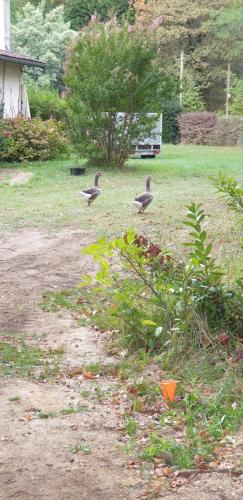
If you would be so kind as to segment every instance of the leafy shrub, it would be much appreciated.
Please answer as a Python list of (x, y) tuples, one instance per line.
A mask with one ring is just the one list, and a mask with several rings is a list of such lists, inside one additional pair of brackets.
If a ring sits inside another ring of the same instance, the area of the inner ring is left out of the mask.
[[(230, 337), (221, 336), (225, 332), (242, 335), (243, 315), (243, 302), (242, 291), (238, 285), (231, 291), (223, 284), (221, 271), (215, 264), (211, 256), (212, 244), (206, 242), (207, 234), (204, 227), (206, 216), (200, 205), (191, 203), (185, 223), (190, 227), (191, 240), (185, 244), (191, 250), (185, 262), (177, 262), (157, 245), (150, 242), (142, 236), (136, 236), (132, 231), (128, 231), (124, 238), (117, 238), (110, 242), (104, 238), (85, 251), (94, 257), (100, 264), (100, 269), (96, 277), (96, 281), (101, 293), (104, 293), (108, 304), (105, 314), (113, 328), (119, 330), (121, 340), (126, 348), (135, 349), (142, 348), (146, 350), (159, 352), (168, 349), (172, 355), (186, 352), (189, 346), (212, 345), (213, 342), (228, 342)], [(111, 257), (119, 260), (122, 268), (120, 272), (113, 272), (109, 262)]]
[(239, 139), (241, 124), (239, 119), (232, 117), (229, 119), (219, 118), (215, 113), (209, 112), (195, 113), (182, 113), (178, 119), (181, 142), (185, 144), (203, 144), (224, 146), (222, 145), (232, 146), (236, 145)]
[(208, 144), (208, 137), (212, 131), (215, 127), (217, 121), (217, 117), (215, 113), (209, 112), (198, 112), (196, 113), (193, 112), (189, 113), (182, 113), (178, 119), (180, 134), (181, 138), (181, 142), (185, 144)]
[(171, 101), (166, 104), (163, 108), (163, 121), (162, 138), (164, 143), (171, 143), (175, 144), (179, 142), (180, 138), (179, 130), (178, 115), (182, 112), (179, 102), (175, 101)]
[(218, 117), (216, 125), (209, 135), (207, 143), (208, 145), (229, 146), (234, 146), (238, 143), (240, 136), (240, 130), (242, 126), (240, 119), (236, 117), (230, 117), (229, 119)]
[[(174, 91), (174, 85), (161, 66), (157, 64), (157, 41), (151, 30), (146, 37), (144, 32), (136, 30), (125, 24), (121, 26), (114, 20), (104, 24), (98, 22), (93, 19), (87, 27), (83, 28), (75, 44), (70, 51), (65, 78), (70, 121), (70, 134), (79, 154), (96, 163), (102, 163), (106, 166), (121, 168), (129, 156), (133, 142), (150, 135), (154, 127), (155, 118), (148, 117), (148, 112), (159, 111), (156, 97), (159, 93), (160, 99)], [(123, 116), (116, 114), (122, 112)]]
[(60, 97), (57, 92), (53, 89), (49, 88), (41, 88), (32, 86), (28, 88), (28, 95), (30, 107), (31, 116), (40, 118), (43, 120), (47, 120), (53, 117), (55, 120), (62, 121), (66, 118), (66, 108), (67, 108), (65, 99)]
[(3, 120), (0, 124), (0, 160), (8, 162), (22, 161), (48, 160), (62, 155), (66, 155), (69, 151), (69, 145), (60, 125), (54, 120), (42, 121), (39, 119), (29, 119), (21, 117)]

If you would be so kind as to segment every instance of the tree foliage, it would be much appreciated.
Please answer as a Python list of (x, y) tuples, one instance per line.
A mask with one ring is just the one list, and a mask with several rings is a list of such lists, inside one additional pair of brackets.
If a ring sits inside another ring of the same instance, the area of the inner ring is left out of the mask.
[[(185, 68), (192, 74), (195, 85), (207, 109), (213, 110), (221, 107), (225, 98), (226, 64), (232, 51), (232, 47), (236, 47), (242, 36), (240, 29), (235, 29), (234, 25), (236, 18), (234, 8), (230, 0), (184, 0), (152, 0), (148, 2), (144, 0), (135, 0), (135, 9), (137, 21), (146, 26), (150, 25), (158, 16), (162, 16), (159, 32), (161, 59), (169, 72), (179, 73), (179, 54), (182, 49), (185, 54)], [(228, 32), (227, 41), (230, 37), (229, 33), (233, 31), (234, 35), (231, 39), (231, 43), (222, 43), (222, 34), (227, 28)], [(228, 23), (225, 27), (225, 18)]]
[(45, 0), (42, 0), (37, 7), (29, 3), (24, 6), (22, 13), (18, 14), (16, 24), (12, 26), (12, 48), (18, 52), (23, 53), (46, 63), (46, 68), (45, 72), (36, 68), (27, 70), (27, 75), (29, 81), (34, 81), (40, 86), (54, 86), (60, 90), (62, 86), (63, 65), (66, 58), (66, 43), (74, 36), (74, 32), (69, 28), (69, 23), (64, 21), (64, 13), (63, 6), (59, 6), (45, 14)]
[(72, 29), (77, 30), (88, 24), (91, 19), (91, 15), (96, 15), (100, 21), (106, 21), (114, 14), (120, 19), (128, 13), (130, 6), (129, 0), (65, 0), (65, 19), (70, 21)]
[[(93, 20), (87, 28), (82, 31), (70, 54), (65, 81), (68, 89), (68, 101), (71, 111), (71, 125), (72, 137), (81, 154), (88, 158), (97, 160), (120, 167), (129, 155), (132, 141), (140, 136), (147, 135), (151, 130), (153, 124), (147, 116), (147, 112), (160, 112), (157, 96), (169, 91), (173, 86), (168, 78), (164, 77), (162, 70), (156, 63), (156, 45), (151, 34), (146, 38), (143, 33), (131, 29), (129, 25), (119, 26), (114, 19), (105, 24), (100, 23)], [(123, 113), (123, 118), (118, 120), (117, 115), (118, 111)]]
[(66, 117), (67, 112), (67, 108), (65, 99), (59, 96), (57, 91), (53, 89), (47, 87), (41, 88), (34, 85), (28, 86), (28, 95), (29, 103), (30, 107), (31, 117), (37, 117), (43, 120), (47, 120), (53, 118), (58, 121), (64, 121)]
[(231, 99), (230, 112), (234, 115), (238, 115), (242, 117), (243, 117), (243, 78), (234, 78), (233, 81), (231, 89)]

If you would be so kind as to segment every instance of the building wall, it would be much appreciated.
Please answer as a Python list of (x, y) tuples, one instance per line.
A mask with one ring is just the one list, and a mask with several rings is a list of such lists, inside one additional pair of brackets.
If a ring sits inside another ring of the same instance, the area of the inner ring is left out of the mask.
[(10, 0), (0, 0), (0, 48), (3, 49), (10, 49)]
[(21, 66), (15, 63), (7, 62), (0, 61), (0, 104), (3, 103), (4, 105), (4, 118), (12, 118), (17, 115), (21, 114), (25, 116), (30, 116), (28, 100), (25, 94), (25, 90), (23, 85), (21, 82)]

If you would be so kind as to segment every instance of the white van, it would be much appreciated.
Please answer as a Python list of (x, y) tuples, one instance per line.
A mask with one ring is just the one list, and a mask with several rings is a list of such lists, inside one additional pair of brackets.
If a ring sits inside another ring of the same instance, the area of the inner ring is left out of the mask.
[[(132, 148), (131, 156), (134, 157), (149, 158), (153, 158), (161, 152), (162, 140), (162, 115), (160, 113), (158, 121), (157, 121), (150, 137), (145, 138), (143, 141), (134, 141)], [(156, 113), (148, 113), (149, 116), (156, 116)]]

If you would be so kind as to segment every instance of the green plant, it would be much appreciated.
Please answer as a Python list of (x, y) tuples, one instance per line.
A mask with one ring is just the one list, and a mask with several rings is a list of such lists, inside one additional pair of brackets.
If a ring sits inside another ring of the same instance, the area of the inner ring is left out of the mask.
[[(29, 346), (22, 341), (16, 342), (16, 338), (9, 341), (0, 341), (0, 372), (4, 377), (21, 376), (46, 380), (50, 379), (56, 376), (59, 371), (59, 364), (60, 356), (62, 353), (54, 351), (43, 351), (37, 346)], [(36, 368), (38, 371), (38, 375), (36, 375)]]
[(12, 48), (17, 52), (28, 55), (35, 59), (43, 61), (46, 65), (44, 72), (35, 68), (26, 68), (24, 78), (31, 83), (35, 82), (39, 87), (53, 86), (54, 88), (63, 89), (63, 83), (62, 79), (63, 73), (63, 67), (66, 57), (66, 44), (72, 40), (75, 34), (70, 28), (70, 23), (64, 21), (64, 6), (60, 5), (48, 12), (46, 9), (46, 0), (41, 0), (36, 6), (28, 1), (21, 11), (19, 8), (16, 17), (16, 21), (11, 28), (11, 34)]
[(233, 115), (237, 115), (241, 117), (242, 117), (243, 113), (243, 79), (241, 78), (235, 78), (234, 77), (233, 82), (231, 89), (232, 102), (230, 106), (230, 111)]
[(64, 415), (68, 415), (78, 413), (85, 413), (89, 412), (89, 408), (87, 406), (79, 405), (75, 407), (73, 407), (71, 406), (63, 409), (61, 412)]
[(102, 372), (102, 366), (100, 362), (94, 362), (96, 363), (91, 363), (87, 365), (85, 365), (84, 370), (87, 372), (91, 373), (93, 375), (97, 375), (101, 370)]
[(159, 106), (156, 102), (156, 96), (170, 94), (174, 88), (169, 77), (165, 76), (161, 67), (156, 64), (156, 41), (151, 32), (148, 37), (139, 31), (133, 30), (126, 24), (119, 25), (115, 19), (103, 24), (94, 19), (80, 33), (79, 38), (70, 52), (65, 79), (68, 91), (67, 98), (69, 109), (70, 134), (79, 154), (96, 163), (101, 163), (107, 166), (114, 166), (121, 168), (130, 155), (132, 143), (140, 137), (140, 141), (149, 134), (153, 128), (156, 118), (147, 113), (152, 111), (160, 112)]
[(65, 18), (70, 21), (72, 29), (78, 30), (87, 24), (91, 19), (92, 15), (98, 16), (99, 20), (103, 22), (108, 20), (111, 14), (115, 13), (118, 18), (122, 18), (126, 15), (128, 15), (131, 8), (130, 2), (127, 0), (104, 0), (100, 1), (94, 0), (69, 0), (69, 2), (66, 2), (64, 7), (65, 11)]
[[(222, 194), (226, 200), (229, 207), (238, 213), (243, 216), (243, 186), (239, 184), (235, 178), (231, 177), (227, 177), (222, 173), (217, 177), (210, 177), (216, 187), (218, 192)], [(242, 221), (243, 224), (243, 218)]]
[(126, 431), (124, 432), (130, 436), (132, 436), (136, 434), (138, 427), (138, 425), (137, 421), (133, 418), (132, 417), (128, 417), (126, 423)]
[[(218, 192), (222, 194), (223, 198), (225, 198), (230, 209), (236, 212), (240, 217), (239, 222), (243, 228), (243, 186), (237, 182), (236, 178), (230, 177), (227, 178), (222, 172), (217, 178), (211, 176), (211, 179), (216, 187)], [(243, 238), (242, 241), (242, 248), (243, 246)]]
[(20, 399), (20, 396), (16, 395), (11, 396), (9, 397), (9, 401), (13, 402), (18, 401), (20, 401), (21, 397)]
[(0, 123), (0, 160), (7, 162), (46, 160), (69, 154), (69, 146), (66, 138), (59, 123), (53, 120), (49, 120), (44, 122), (37, 118), (32, 120), (19, 116), (13, 119), (6, 119)]
[(77, 452), (81, 451), (85, 453), (90, 453), (91, 451), (91, 447), (88, 445), (84, 443), (79, 444), (71, 445), (69, 447), (69, 451), (74, 454), (79, 453)]
[(184, 75), (182, 94), (182, 106), (183, 112), (198, 112), (203, 111), (205, 110), (205, 106), (203, 102), (203, 100), (197, 85), (194, 80), (192, 76), (192, 75), (186, 73), (185, 77)]
[(57, 414), (51, 411), (39, 411), (37, 414), (38, 418), (43, 419), (48, 419), (49, 417), (53, 417)]
[(183, 111), (177, 99), (166, 103), (162, 106), (163, 118), (162, 138), (164, 143), (169, 143), (176, 144), (179, 142), (180, 138), (178, 120), (177, 121), (179, 114)]
[[(193, 342), (194, 346), (212, 343), (217, 335), (224, 329), (230, 332), (240, 334), (242, 330), (242, 293), (236, 285), (231, 290), (222, 281), (223, 271), (217, 267), (211, 254), (213, 245), (208, 241), (206, 229), (206, 215), (200, 205), (193, 203), (188, 208), (186, 224), (190, 229), (190, 240), (184, 244), (191, 250), (184, 262), (177, 262), (170, 254), (141, 235), (137, 235), (131, 230), (126, 233), (124, 237), (116, 238), (111, 241), (103, 238), (93, 245), (89, 246), (86, 252), (93, 256), (99, 263), (99, 270), (96, 276), (95, 293), (101, 293), (106, 299), (107, 307), (105, 311), (106, 317), (110, 319), (113, 328), (117, 328), (123, 345), (132, 349), (142, 348), (150, 352), (168, 351), (171, 355), (174, 349), (177, 354), (186, 349)], [(120, 261), (122, 272), (113, 272), (109, 262), (113, 255)], [(91, 277), (83, 277), (83, 285), (90, 284)]]
[(152, 461), (156, 458), (160, 458), (164, 461), (169, 465), (173, 465), (180, 469), (183, 468), (192, 468), (193, 462), (190, 448), (186, 446), (179, 443), (172, 439), (170, 440), (159, 436), (156, 432), (152, 432), (149, 437), (150, 443), (144, 449), (141, 457), (145, 460)]
[(58, 121), (64, 121), (66, 117), (67, 111), (67, 107), (65, 99), (59, 96), (56, 90), (46, 87), (43, 88), (32, 85), (28, 87), (28, 96), (30, 107), (31, 117), (33, 118), (37, 117), (43, 120), (48, 120), (52, 118)]

